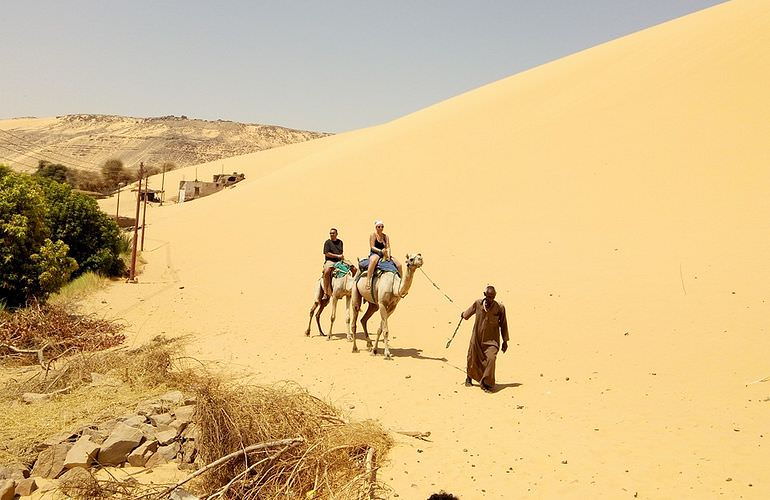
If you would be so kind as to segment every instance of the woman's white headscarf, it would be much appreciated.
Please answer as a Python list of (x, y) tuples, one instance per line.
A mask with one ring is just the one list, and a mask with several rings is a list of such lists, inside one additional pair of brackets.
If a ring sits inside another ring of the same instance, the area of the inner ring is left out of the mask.
[(381, 220), (375, 220), (374, 224), (375, 226), (380, 225), (384, 225), (383, 221)]

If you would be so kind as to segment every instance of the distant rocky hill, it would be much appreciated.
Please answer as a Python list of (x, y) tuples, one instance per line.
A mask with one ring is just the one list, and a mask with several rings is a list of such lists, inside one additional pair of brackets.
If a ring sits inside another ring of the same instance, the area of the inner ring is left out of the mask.
[(158, 166), (168, 161), (182, 167), (305, 141), (329, 135), (325, 133), (291, 129), (272, 125), (248, 124), (222, 120), (213, 121), (171, 116), (152, 118), (139, 118), (110, 115), (77, 114), (46, 118), (20, 118), (0, 120), (0, 162), (22, 171), (34, 170), (40, 159), (81, 169), (98, 169), (104, 161), (113, 158), (121, 159), (128, 168), (143, 162), (149, 166)]

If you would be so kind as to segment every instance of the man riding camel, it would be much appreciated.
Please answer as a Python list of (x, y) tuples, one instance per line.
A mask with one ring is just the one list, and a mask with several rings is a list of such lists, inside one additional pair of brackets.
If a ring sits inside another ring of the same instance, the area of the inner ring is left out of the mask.
[(323, 269), (323, 284), (324, 296), (322, 300), (328, 299), (332, 295), (331, 284), (332, 272), (336, 263), (344, 261), (343, 246), (343, 241), (338, 238), (338, 232), (336, 228), (330, 228), (330, 238), (325, 241), (323, 248), (323, 252), (325, 259)]

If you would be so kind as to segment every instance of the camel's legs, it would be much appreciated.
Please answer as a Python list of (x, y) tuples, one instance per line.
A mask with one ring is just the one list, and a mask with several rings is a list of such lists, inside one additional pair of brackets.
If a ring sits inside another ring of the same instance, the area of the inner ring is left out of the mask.
[(393, 358), (392, 357), (389, 348), (389, 332), (388, 319), (392, 310), (383, 306), (380, 310), (381, 314), (381, 329), (382, 329), (385, 347), (384, 352), (384, 358), (389, 360)]
[(346, 294), (346, 324), (347, 340), (350, 341), (352, 340), (351, 329), (351, 296)]
[(379, 308), (379, 304), (369, 303), (367, 309), (364, 315), (361, 320), (362, 327), (366, 336), (367, 344), (367, 349), (371, 349), (372, 347), (371, 339), (370, 338), (367, 327), (367, 323), (369, 319)]
[(319, 306), (318, 310), (316, 314), (316, 320), (320, 334), (321, 336), (325, 336), (327, 334), (324, 334), (321, 324), (320, 319), (322, 312), (329, 303), (328, 298), (327, 300), (323, 300), (319, 302)]
[(353, 289), (352, 296), (352, 315), (350, 324), (353, 344), (352, 350), (353, 354), (359, 352), (357, 347), (356, 338), (356, 324), (358, 316), (361, 306), (361, 297), (357, 289), (357, 287), (354, 283)]
[(326, 340), (331, 340), (333, 333), (333, 325), (336, 318), (336, 314), (338, 298), (333, 291), (331, 302), (331, 320), (329, 334)]
[(319, 305), (319, 301), (314, 301), (313, 305), (310, 310), (309, 317), (309, 321), (307, 329), (305, 333), (306, 336), (310, 336), (311, 328), (313, 317), (313, 315), (316, 309)]
[(380, 322), (380, 326), (378, 328), (375, 341), (374, 346), (371, 350), (373, 356), (376, 356), (378, 349), (379, 340), (382, 332), (382, 322)]

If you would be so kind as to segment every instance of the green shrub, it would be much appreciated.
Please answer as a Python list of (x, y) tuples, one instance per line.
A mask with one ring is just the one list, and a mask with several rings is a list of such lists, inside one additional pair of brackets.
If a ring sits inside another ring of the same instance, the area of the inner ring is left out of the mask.
[(90, 271), (110, 276), (121, 275), (125, 269), (124, 261), (120, 257), (122, 242), (119, 229), (115, 222), (100, 210), (95, 200), (72, 190), (70, 186), (43, 176), (31, 176), (6, 172), (0, 167), (0, 301), (14, 307), (22, 304), (32, 298), (44, 298), (59, 288), (72, 277)]

